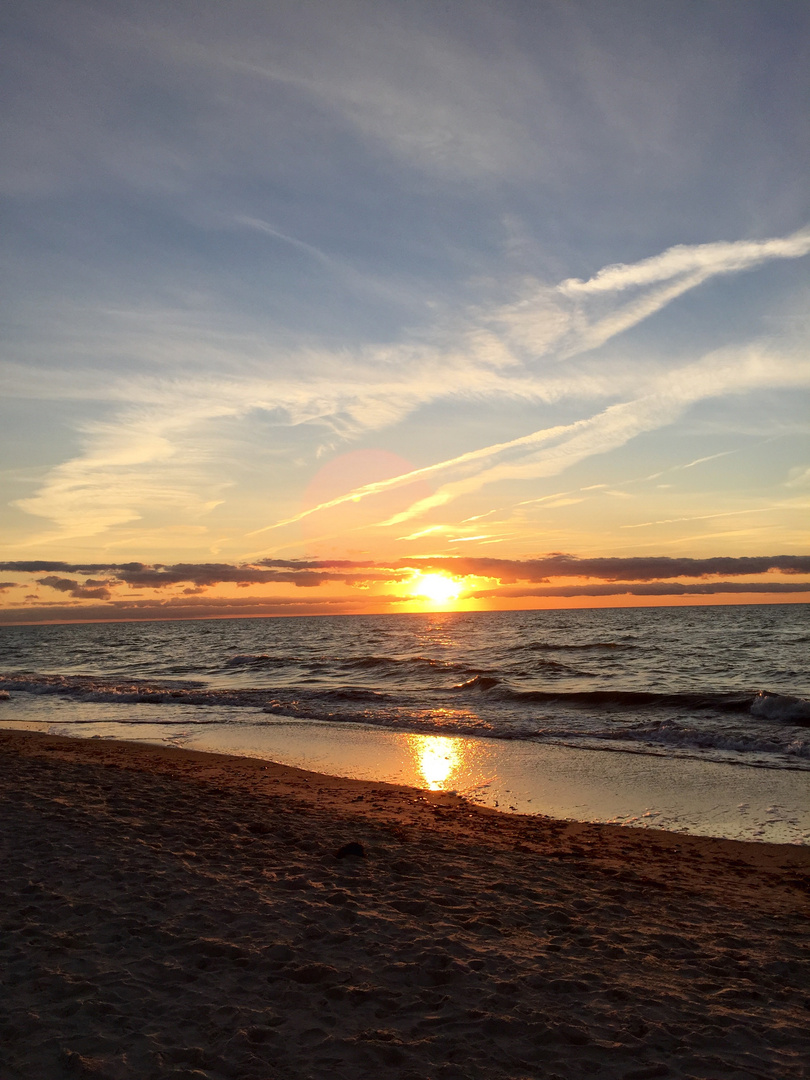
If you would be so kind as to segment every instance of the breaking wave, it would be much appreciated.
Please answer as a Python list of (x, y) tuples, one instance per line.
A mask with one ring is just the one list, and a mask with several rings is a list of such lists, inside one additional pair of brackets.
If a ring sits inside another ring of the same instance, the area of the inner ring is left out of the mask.
[(806, 726), (810, 726), (810, 702), (800, 698), (763, 691), (760, 691), (753, 700), (750, 711), (755, 716)]
[[(20, 691), (38, 695), (52, 694), (85, 701), (167, 704), (173, 703), (203, 706), (241, 706), (262, 708), (281, 697), (299, 699), (383, 701), (391, 699), (393, 695), (369, 687), (336, 685), (326, 687), (258, 688), (216, 688), (196, 680), (174, 680), (158, 683), (146, 680), (111, 680), (95, 676), (30, 673), (0, 674), (0, 693)], [(788, 724), (810, 725), (810, 701), (776, 693), (688, 692), (682, 693), (627, 690), (520, 690), (493, 676), (479, 674), (464, 682), (445, 689), (455, 696), (482, 696), (490, 700), (525, 705), (533, 703), (569, 705), (597, 710), (676, 710), (683, 713), (711, 711), (717, 713), (744, 714)]]
[[(591, 691), (523, 690), (513, 689), (497, 678), (476, 677), (451, 688), (456, 693), (480, 693), (505, 701), (531, 703), (563, 703), (600, 708), (663, 708), (689, 710), (711, 710), (723, 712), (754, 712), (754, 703), (762, 698), (778, 698), (780, 695), (712, 692), (678, 693), (658, 693), (649, 691), (595, 690)], [(804, 703), (806, 708), (810, 708), (810, 704)]]

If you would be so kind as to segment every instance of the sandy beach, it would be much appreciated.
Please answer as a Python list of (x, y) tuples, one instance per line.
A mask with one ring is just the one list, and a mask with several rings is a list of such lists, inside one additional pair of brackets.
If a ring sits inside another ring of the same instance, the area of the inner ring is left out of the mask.
[(5, 731), (0, 736), (3, 865), (2, 962), (5, 1001), (0, 1018), (0, 1078), (7, 1080), (95, 1077), (99, 1080), (282, 1080), (383, 1077), (417, 1080), (694, 1077), (709, 1080), (803, 1077), (810, 1057), (808, 943), (810, 848), (794, 845), (759, 844), (499, 813), (451, 795), (322, 775), (262, 761), (120, 742), (66, 739), (32, 732)]

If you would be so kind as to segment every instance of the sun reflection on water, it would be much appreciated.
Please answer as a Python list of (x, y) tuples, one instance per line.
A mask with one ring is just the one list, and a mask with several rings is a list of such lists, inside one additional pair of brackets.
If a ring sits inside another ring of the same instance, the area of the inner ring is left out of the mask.
[(469, 781), (469, 776), (475, 755), (468, 741), (457, 737), (426, 735), (413, 735), (408, 737), (409, 748), (414, 758), (416, 769), (428, 790), (436, 791), (455, 790), (462, 786), (461, 780)]

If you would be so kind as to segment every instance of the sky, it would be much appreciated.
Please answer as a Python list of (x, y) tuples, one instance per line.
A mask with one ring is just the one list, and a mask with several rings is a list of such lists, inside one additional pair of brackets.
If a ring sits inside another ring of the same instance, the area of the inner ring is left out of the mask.
[(3, 101), (0, 171), (3, 345), (0, 411), (0, 622), (695, 603), (804, 602), (810, 598), (810, 355), (810, 5), (786, 0), (263, 0), (8, 1), (1, 16)]

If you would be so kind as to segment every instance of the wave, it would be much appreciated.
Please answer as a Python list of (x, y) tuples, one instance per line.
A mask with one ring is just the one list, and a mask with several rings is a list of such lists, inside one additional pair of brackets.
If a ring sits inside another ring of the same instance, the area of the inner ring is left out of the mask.
[(774, 754), (810, 761), (810, 740), (795, 739), (788, 743), (757, 733), (706, 731), (680, 724), (672, 719), (629, 726), (583, 732), (567, 732), (556, 731), (552, 733), (555, 740), (585, 742), (596, 741), (637, 743), (676, 749), (697, 751), (716, 750), (747, 754)]
[(608, 650), (632, 648), (632, 646), (622, 642), (606, 641), (595, 642), (580, 644), (543, 642), (532, 642), (513, 646), (510, 651), (537, 651), (541, 652), (552, 651), (585, 651)]
[(275, 656), (265, 653), (260, 654), (237, 654), (225, 661), (224, 667), (228, 668), (247, 667), (260, 667), (281, 666), (299, 663), (301, 659), (297, 657)]
[[(11, 691), (22, 691), (37, 695), (56, 695), (89, 702), (163, 705), (168, 704), (262, 708), (277, 701), (280, 692), (272, 689), (236, 688), (232, 689), (206, 688), (204, 683), (188, 681), (174, 681), (158, 685), (150, 682), (137, 680), (112, 681), (92, 676), (73, 676), (32, 674), (0, 675), (0, 693)], [(362, 687), (341, 686), (314, 690), (318, 698), (327, 700), (384, 701), (390, 697), (386, 693)]]
[[(596, 673), (584, 670), (553, 660), (535, 661), (531, 666), (517, 673), (522, 676), (531, 677), (544, 676), (550, 678), (560, 678), (569, 677), (593, 679), (598, 677)], [(473, 689), (489, 688), (493, 684), (502, 681), (496, 677), (491, 676), (489, 672), (473, 669), (469, 669), (463, 673), (477, 676), (450, 688), (455, 691)], [(604, 672), (601, 677), (606, 677)]]
[(358, 670), (384, 670), (408, 672), (429, 671), (446, 671), (472, 675), (482, 673), (482, 669), (462, 664), (448, 662), (420, 656), (403, 659), (373, 655), (354, 657), (309, 657), (276, 655), (264, 653), (252, 654), (248, 653), (231, 656), (223, 663), (225, 668), (242, 668), (261, 669), (303, 665), (311, 669), (335, 671), (339, 669)]
[(756, 699), (752, 693), (723, 692), (661, 693), (649, 691), (596, 690), (588, 691), (540, 690), (516, 690), (496, 678), (476, 677), (451, 688), (456, 693), (478, 692), (501, 701), (551, 703), (568, 703), (573, 705), (626, 708), (630, 707), (714, 710), (725, 712), (748, 712)]
[(498, 679), (477, 677), (450, 688), (455, 692), (476, 692), (501, 701), (569, 704), (583, 707), (627, 709), (637, 708), (654, 709), (664, 708), (686, 711), (733, 713), (745, 713), (758, 717), (803, 726), (810, 726), (810, 701), (767, 691), (754, 692), (670, 692), (606, 690), (578, 691), (536, 690), (524, 691), (513, 689)]
[(420, 656), (403, 659), (377, 656), (372, 655), (338, 660), (334, 662), (348, 669), (374, 670), (412, 671), (416, 672), (420, 670), (457, 672), (472, 675), (485, 673), (482, 669), (461, 664), (448, 662)]
[[(113, 680), (87, 675), (55, 675), (30, 672), (0, 675), (0, 692), (21, 691), (39, 695), (53, 694), (88, 701), (164, 704), (171, 703), (205, 706), (234, 706), (263, 707), (282, 698), (293, 699), (380, 701), (391, 700), (391, 694), (373, 688), (338, 685), (323, 687), (251, 688), (212, 688), (197, 680), (173, 680), (157, 683), (144, 680)], [(491, 701), (517, 704), (556, 704), (610, 711), (672, 709), (685, 712), (747, 713), (756, 717), (791, 724), (810, 725), (810, 701), (770, 692), (664, 692), (629, 690), (518, 690), (493, 676), (479, 674), (464, 682), (445, 689), (455, 696), (482, 696)]]
[(378, 701), (389, 700), (391, 696), (386, 693), (365, 688), (351, 687), (339, 687), (337, 688), (318, 690), (318, 696), (325, 699), (340, 701), (344, 700), (357, 701)]
[(0, 687), (8, 691), (22, 691), (37, 695), (58, 695), (78, 700), (114, 703), (181, 704), (197, 705), (262, 706), (267, 700), (268, 692), (257, 690), (222, 690), (206, 688), (204, 683), (193, 681), (175, 681), (159, 684), (138, 680), (112, 681), (93, 676), (50, 675), (35, 673), (0, 675)]
[[(291, 708), (289, 703), (268, 707), (264, 711), (275, 715), (328, 723), (358, 723), (396, 730), (424, 733), (492, 738), (502, 741), (526, 741), (590, 749), (659, 754), (675, 752), (676, 756), (707, 757), (772, 767), (788, 767), (810, 771), (810, 740), (792, 739), (786, 742), (758, 733), (704, 731), (672, 720), (654, 721), (588, 731), (571, 728), (538, 728), (537, 724), (524, 721), (496, 729), (480, 717), (460, 712), (448, 715), (446, 710), (413, 712), (345, 711), (336, 712), (297, 702)], [(766, 755), (772, 760), (751, 760)]]
[[(717, 692), (669, 693), (627, 690), (559, 691), (515, 689), (493, 676), (478, 675), (448, 692), (436, 691), (416, 695), (348, 685), (253, 688), (216, 688), (191, 680), (154, 681), (113, 679), (83, 675), (56, 675), (30, 672), (0, 675), (0, 699), (16, 691), (36, 695), (55, 695), (81, 702), (203, 707), (213, 718), (196, 715), (183, 723), (228, 723), (226, 710), (234, 707), (281, 718), (338, 723), (356, 722), (405, 731), (473, 735), (506, 740), (520, 739), (567, 742), (603, 749), (636, 747), (636, 752), (655, 752), (654, 747), (681, 752), (737, 752), (747, 754), (778, 754), (791, 760), (810, 758), (810, 742), (796, 728), (810, 726), (810, 701), (761, 690), (758, 694)], [(153, 722), (176, 723), (176, 715), (168, 709)]]
[(293, 700), (269, 702), (262, 711), (278, 718), (341, 724), (357, 723), (401, 731), (434, 734), (470, 735), (508, 740), (531, 738), (536, 732), (536, 725), (528, 723), (508, 728), (495, 728), (493, 724), (480, 716), (460, 710), (422, 708), (410, 709), (394, 706), (359, 709), (334, 708), (322, 700)]
[(764, 691), (760, 691), (756, 696), (750, 707), (751, 713), (755, 716), (806, 726), (810, 726), (810, 702), (800, 698)]
[[(545, 742), (598, 750), (711, 757), (753, 765), (810, 769), (810, 738), (795, 727), (810, 722), (810, 701), (763, 691), (758, 694), (704, 693), (665, 693), (608, 690), (563, 693), (515, 690), (494, 677), (478, 676), (459, 687), (468, 694), (414, 696), (353, 686), (221, 689), (190, 681), (154, 682), (28, 672), (0, 675), (0, 699), (16, 691), (37, 695), (56, 695), (80, 702), (208, 707), (180, 717), (169, 707), (152, 720), (124, 713), (123, 724), (256, 724), (301, 721), (366, 724), (398, 731)], [(76, 719), (62, 720), (57, 714), (52, 723), (98, 723), (79, 710)], [(243, 722), (227, 712), (232, 707), (252, 709)], [(665, 708), (678, 714), (656, 719), (655, 712)], [(530, 707), (538, 703), (549, 705), (544, 710)], [(719, 723), (718, 713), (729, 717)]]
[(501, 680), (495, 677), (481, 676), (479, 675), (463, 683), (452, 686), (450, 689), (455, 692), (476, 691), (488, 691), (501, 684)]

